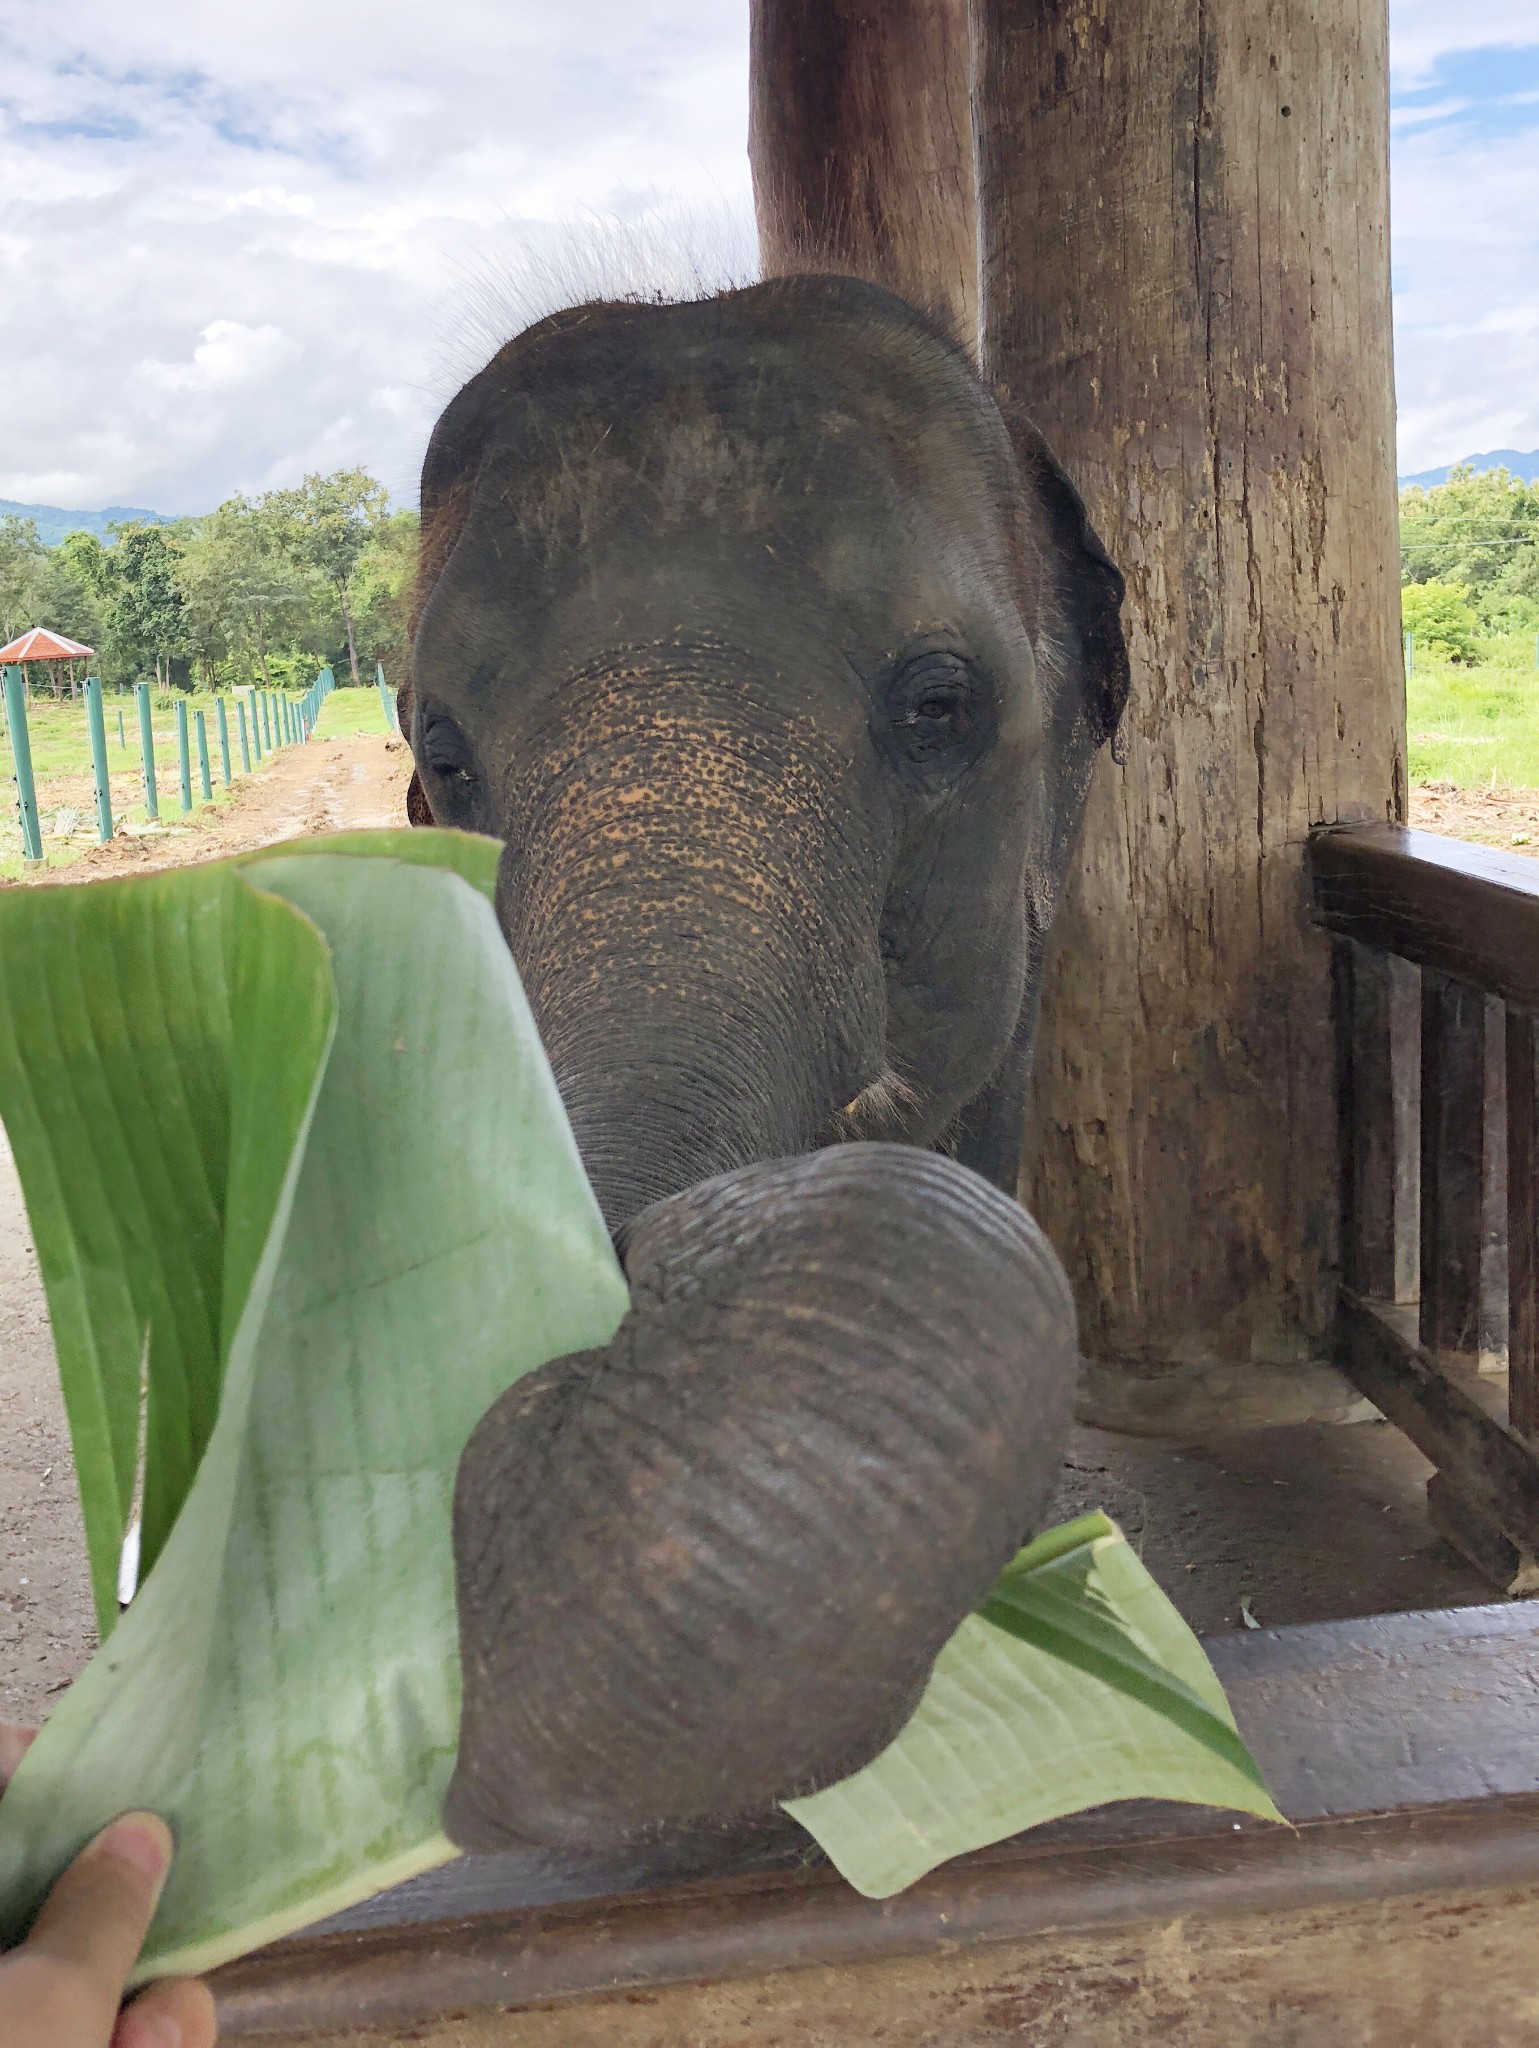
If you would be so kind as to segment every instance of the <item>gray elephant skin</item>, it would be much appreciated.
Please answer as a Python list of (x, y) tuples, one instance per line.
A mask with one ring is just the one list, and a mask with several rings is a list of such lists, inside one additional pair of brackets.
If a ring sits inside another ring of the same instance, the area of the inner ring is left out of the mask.
[(503, 839), (496, 906), (632, 1291), (632, 1309), (609, 1347), (555, 1361), (518, 1383), (482, 1419), (460, 1464), (454, 1526), (465, 1706), (445, 1825), (463, 1847), (602, 1847), (758, 1812), (858, 1769), (901, 1728), (942, 1645), (1049, 1509), (1070, 1420), (1076, 1343), (1068, 1290), (1047, 1241), (1014, 1199), (1042, 955), (1096, 750), (1116, 732), (1129, 686), (1117, 574), (1038, 432), (989, 393), (956, 347), (902, 301), (850, 278), (784, 278), (690, 304), (583, 304), (513, 339), (444, 411), (424, 465), (422, 574), (403, 721), (415, 760), (411, 816)]

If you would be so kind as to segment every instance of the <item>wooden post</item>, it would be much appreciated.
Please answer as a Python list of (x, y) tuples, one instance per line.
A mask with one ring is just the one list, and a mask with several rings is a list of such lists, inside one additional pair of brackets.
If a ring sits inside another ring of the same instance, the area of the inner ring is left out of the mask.
[(205, 802), (211, 801), (213, 793), (206, 721), (204, 711), (200, 707), (195, 713), (194, 719), (202, 797)]
[(14, 764), (23, 859), (27, 863), (40, 863), (43, 858), (40, 824), (37, 808), (27, 718), (27, 685), (25, 668), (20, 665), (6, 665), (3, 675), (3, 690)]
[(178, 748), (181, 807), (184, 814), (192, 810), (192, 802), (188, 719), (186, 700), (180, 697), (176, 702), (175, 714)]
[(1312, 823), (1399, 818), (1404, 804), (1404, 699), (1399, 632), (1387, 222), (1387, 54), (1384, 0), (1089, 0), (1073, 8), (1031, 0), (972, 0), (985, 372), (1036, 419), (1081, 489), (1096, 527), (1125, 573), (1134, 682), (1122, 765), (1102, 757), (1057, 929), (1038, 1047), (1026, 1193), (1074, 1278), (1086, 1351), (1151, 1369), (1256, 1363), (1293, 1366), (1326, 1353), (1337, 1257), (1328, 945), (1309, 923), (1303, 842)]
[(220, 753), (223, 786), (228, 787), (232, 779), (232, 769), (227, 709), (225, 701), (221, 696), (215, 700), (217, 730)]
[(763, 270), (767, 276), (832, 269), (881, 283), (929, 314), (972, 353), (977, 347), (977, 275), (966, 0), (751, 0), (750, 150)]
[(108, 843), (113, 836), (113, 820), (102, 690), (99, 678), (88, 676), (85, 682), (88, 728), (97, 810), (99, 843)]
[(139, 715), (142, 765), (145, 785), (145, 803), (146, 817), (153, 821), (159, 817), (153, 729), (153, 708), (150, 685), (141, 681), (136, 687)]

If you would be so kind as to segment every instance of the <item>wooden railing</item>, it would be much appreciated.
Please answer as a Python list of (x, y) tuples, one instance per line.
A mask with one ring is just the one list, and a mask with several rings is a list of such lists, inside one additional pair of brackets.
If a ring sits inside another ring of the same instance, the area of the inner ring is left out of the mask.
[(1539, 861), (1393, 826), (1321, 830), (1310, 844), (1317, 920), (1334, 935), (1343, 1281), (1336, 1343), (1340, 1368), (1438, 1468), (1427, 1489), (1433, 1524), (1504, 1591), (1539, 1594), (1539, 1260)]

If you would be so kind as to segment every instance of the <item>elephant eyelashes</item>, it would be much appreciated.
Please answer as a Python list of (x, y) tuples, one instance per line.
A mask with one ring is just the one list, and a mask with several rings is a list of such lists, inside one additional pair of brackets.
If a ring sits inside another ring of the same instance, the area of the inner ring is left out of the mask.
[(887, 706), (892, 732), (901, 755), (917, 765), (942, 767), (961, 764), (972, 758), (991, 730), (990, 702), (986, 691), (971, 663), (950, 652), (928, 653), (902, 665), (888, 686)]

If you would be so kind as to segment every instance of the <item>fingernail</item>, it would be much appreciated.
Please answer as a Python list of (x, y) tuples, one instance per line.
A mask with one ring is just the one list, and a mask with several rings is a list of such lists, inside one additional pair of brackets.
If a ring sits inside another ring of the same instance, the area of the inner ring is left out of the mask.
[(174, 1846), (170, 1830), (158, 1816), (148, 1813), (136, 1813), (121, 1817), (108, 1826), (96, 1839), (93, 1848), (102, 1855), (114, 1857), (127, 1863), (153, 1884), (159, 1884), (170, 1867)]
[(176, 2021), (167, 2015), (159, 2015), (141, 2023), (139, 2027), (130, 2037), (132, 2048), (183, 2048), (183, 2031)]

